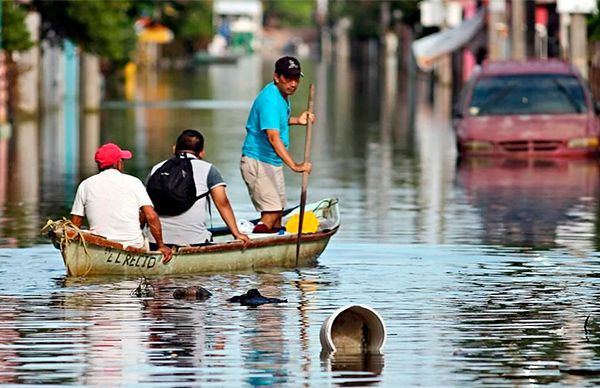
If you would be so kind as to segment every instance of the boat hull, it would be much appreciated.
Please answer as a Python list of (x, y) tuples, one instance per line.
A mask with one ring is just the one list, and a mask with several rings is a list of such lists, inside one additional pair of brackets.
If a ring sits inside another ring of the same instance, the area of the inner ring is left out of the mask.
[(241, 243), (235, 242), (195, 248), (187, 248), (175, 254), (169, 263), (163, 263), (161, 254), (157, 252), (149, 252), (139, 249), (126, 249), (96, 244), (88, 238), (85, 247), (78, 238), (67, 244), (61, 252), (68, 275), (73, 276), (116, 275), (154, 276), (161, 275), (218, 272), (228, 272), (274, 268), (290, 268), (314, 265), (317, 259), (326, 247), (333, 232), (302, 236), (298, 261), (296, 262), (296, 239), (294, 235), (282, 237), (265, 238), (251, 243), (249, 247), (243, 250)]
[[(326, 199), (306, 206), (306, 211), (312, 211), (322, 220), (320, 229), (314, 233), (305, 233), (300, 236), (300, 247), (298, 257), (296, 257), (298, 234), (251, 235), (252, 239), (246, 246), (239, 240), (234, 240), (230, 234), (214, 233), (216, 243), (198, 247), (183, 247), (175, 249), (172, 260), (164, 264), (161, 252), (137, 248), (124, 247), (118, 243), (79, 229), (75, 227), (67, 221), (49, 222), (45, 229), (56, 247), (60, 250), (68, 275), (73, 276), (113, 275), (152, 276), (220, 272), (248, 271), (271, 268), (290, 268), (314, 265), (332, 237), (338, 231), (340, 220), (337, 199)], [(300, 210), (296, 209), (287, 214), (292, 218)]]

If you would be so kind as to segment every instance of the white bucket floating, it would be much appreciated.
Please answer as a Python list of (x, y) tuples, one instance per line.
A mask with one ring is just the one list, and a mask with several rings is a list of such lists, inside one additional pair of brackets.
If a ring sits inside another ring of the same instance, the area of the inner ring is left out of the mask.
[(366, 353), (379, 354), (383, 349), (386, 339), (386, 328), (382, 318), (377, 312), (368, 306), (367, 305), (349, 305), (341, 308), (332, 313), (322, 324), (320, 332), (320, 340), (323, 352), (350, 354), (362, 354)]

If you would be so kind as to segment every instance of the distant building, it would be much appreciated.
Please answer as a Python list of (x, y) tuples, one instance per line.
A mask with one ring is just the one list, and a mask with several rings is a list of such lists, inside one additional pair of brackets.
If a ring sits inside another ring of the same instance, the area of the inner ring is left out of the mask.
[(260, 35), (262, 30), (263, 12), (262, 2), (259, 0), (214, 0), (213, 5), (213, 27), (215, 34), (224, 39), (228, 47), (234, 50), (239, 50), (243, 49), (246, 52), (252, 52), (260, 48)]

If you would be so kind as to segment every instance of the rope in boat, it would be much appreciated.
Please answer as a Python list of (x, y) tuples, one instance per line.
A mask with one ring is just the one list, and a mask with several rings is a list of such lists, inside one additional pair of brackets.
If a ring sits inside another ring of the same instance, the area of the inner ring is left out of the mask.
[[(83, 247), (85, 255), (88, 260), (86, 261), (87, 267), (83, 276), (87, 276), (92, 268), (91, 261), (91, 256), (88, 250), (84, 235), (81, 229), (69, 220), (63, 217), (61, 220), (56, 221), (52, 220), (48, 220), (45, 226), (41, 229), (41, 233), (47, 235), (51, 232), (55, 234), (59, 229), (61, 233), (59, 244), (61, 252), (64, 252), (67, 246), (77, 239)], [(68, 229), (75, 231), (75, 237), (69, 237), (67, 231)], [(77, 255), (75, 260), (79, 261), (79, 256)]]
[(325, 204), (328, 208), (329, 207), (338, 203), (340, 201), (336, 198), (332, 198), (334, 199), (326, 199), (322, 200), (316, 205), (312, 211), (315, 212), (321, 208), (321, 206)]

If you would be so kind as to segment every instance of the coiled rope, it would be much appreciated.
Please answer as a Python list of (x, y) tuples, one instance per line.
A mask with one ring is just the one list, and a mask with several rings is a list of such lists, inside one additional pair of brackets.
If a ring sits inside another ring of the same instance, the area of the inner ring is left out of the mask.
[[(63, 217), (61, 220), (53, 221), (55, 220), (48, 220), (45, 226), (41, 228), (41, 233), (49, 236), (54, 239), (52, 235), (56, 236), (60, 234), (59, 246), (62, 253), (64, 253), (67, 246), (76, 240), (82, 245), (85, 254), (87, 267), (83, 276), (86, 276), (92, 268), (91, 260), (91, 256), (88, 250), (84, 235), (81, 229), (69, 220)], [(68, 230), (72, 230), (76, 235), (72, 237), (69, 236)], [(78, 254), (75, 260), (79, 260)], [(78, 263), (75, 264), (79, 267)]]

